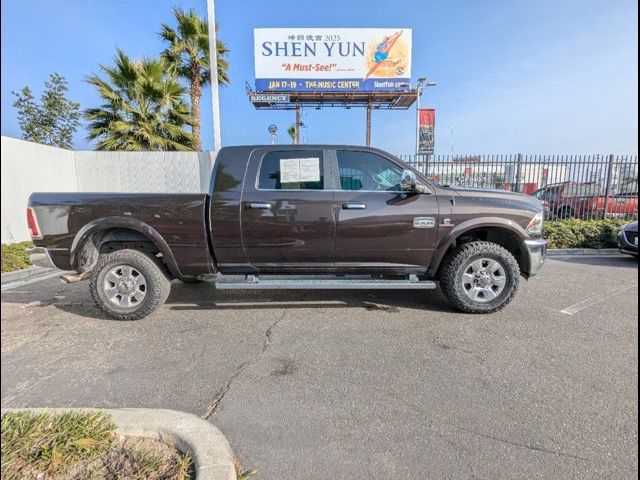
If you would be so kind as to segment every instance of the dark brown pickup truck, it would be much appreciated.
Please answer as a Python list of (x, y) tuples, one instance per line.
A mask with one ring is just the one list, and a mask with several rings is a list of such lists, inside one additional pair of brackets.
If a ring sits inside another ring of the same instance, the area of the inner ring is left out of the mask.
[(167, 299), (172, 278), (187, 282), (213, 280), (216, 288), (432, 289), (438, 283), (453, 305), (464, 312), (489, 313), (505, 307), (515, 295), (521, 275), (527, 278), (537, 273), (544, 261), (547, 243), (541, 238), (543, 215), (541, 203), (535, 198), (510, 192), (441, 187), (388, 153), (372, 148), (324, 145), (287, 146), (283, 145), (227, 147), (217, 153), (208, 194), (33, 193), (26, 213), (35, 245), (45, 247), (57, 268), (79, 272), (66, 277), (68, 282), (90, 277), (90, 291), (98, 306), (113, 319), (131, 320), (145, 317)]

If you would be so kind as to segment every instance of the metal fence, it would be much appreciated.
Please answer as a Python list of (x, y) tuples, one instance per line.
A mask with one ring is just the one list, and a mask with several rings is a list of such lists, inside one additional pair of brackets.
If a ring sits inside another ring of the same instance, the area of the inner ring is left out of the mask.
[(556, 219), (577, 218), (618, 218), (638, 219), (638, 155), (514, 155), (400, 156), (402, 160), (410, 164), (430, 178), (443, 185), (498, 189), (513, 191), (535, 196), (543, 202), (548, 218)]

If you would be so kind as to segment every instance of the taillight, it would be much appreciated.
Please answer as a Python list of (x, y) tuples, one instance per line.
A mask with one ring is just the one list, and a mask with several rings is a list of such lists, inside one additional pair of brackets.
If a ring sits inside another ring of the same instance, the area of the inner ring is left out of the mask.
[(40, 230), (35, 213), (32, 207), (27, 207), (27, 216), (28, 226), (32, 239), (40, 239), (42, 238)]

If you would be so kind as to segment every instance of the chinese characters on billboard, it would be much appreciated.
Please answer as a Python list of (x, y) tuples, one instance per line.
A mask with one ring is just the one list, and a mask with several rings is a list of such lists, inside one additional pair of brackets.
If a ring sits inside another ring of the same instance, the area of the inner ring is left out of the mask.
[(434, 145), (435, 109), (420, 109), (418, 113), (418, 154), (430, 155), (434, 154)]
[(370, 91), (409, 90), (411, 74), (411, 29), (394, 28), (358, 29), (294, 28), (287, 29), (265, 28), (254, 30), (255, 84), (257, 91), (350, 91), (357, 90)]

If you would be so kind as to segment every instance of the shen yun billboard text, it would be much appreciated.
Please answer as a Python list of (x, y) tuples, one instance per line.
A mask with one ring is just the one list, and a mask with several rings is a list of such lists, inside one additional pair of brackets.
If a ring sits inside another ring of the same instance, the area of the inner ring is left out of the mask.
[(404, 91), (410, 89), (411, 67), (411, 29), (392, 28), (356, 29), (296, 28), (286, 29), (254, 29), (254, 46), (256, 90), (261, 91), (347, 91), (360, 90), (369, 91), (392, 90)]

